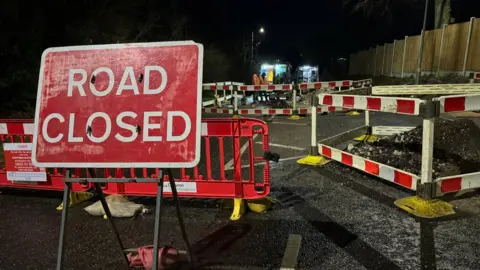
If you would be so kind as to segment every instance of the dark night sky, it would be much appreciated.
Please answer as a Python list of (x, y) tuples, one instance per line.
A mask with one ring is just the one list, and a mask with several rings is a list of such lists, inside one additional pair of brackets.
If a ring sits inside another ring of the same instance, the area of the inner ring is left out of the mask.
[[(249, 39), (252, 31), (261, 26), (265, 27), (266, 32), (262, 43), (259, 49), (261, 56), (274, 58), (283, 58), (293, 63), (306, 62), (318, 62), (326, 58), (341, 56), (348, 56), (348, 53), (353, 52), (397, 39), (401, 39), (406, 35), (419, 35), (421, 28), (424, 9), (424, 0), (393, 0), (398, 3), (392, 11), (390, 17), (376, 18), (365, 18), (362, 13), (352, 14), (349, 6), (343, 6), (341, 0), (331, 0), (271, 1), (226, 1), (210, 0), (208, 1), (190, 1), (192, 22), (189, 31), (207, 33), (210, 39), (221, 41), (225, 47), (231, 46), (232, 42), (242, 42), (242, 35)], [(452, 0), (452, 16), (456, 17), (457, 22), (467, 21), (471, 16), (480, 16), (480, 0)], [(429, 17), (432, 21), (427, 28), (432, 28), (433, 18), (431, 13)], [(404, 5), (403, 1), (414, 2), (409, 5)], [(430, 10), (433, 10), (433, 0), (429, 0), (432, 4)]]

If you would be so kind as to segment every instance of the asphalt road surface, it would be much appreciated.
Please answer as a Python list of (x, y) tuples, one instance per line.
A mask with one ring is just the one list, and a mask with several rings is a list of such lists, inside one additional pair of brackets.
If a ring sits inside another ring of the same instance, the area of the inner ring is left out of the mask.
[[(301, 240), (296, 269), (478, 269), (480, 264), (480, 219), (477, 214), (480, 207), (480, 200), (475, 196), (453, 201), (463, 215), (448, 220), (431, 223), (417, 220), (393, 206), (393, 200), (411, 195), (409, 191), (332, 162), (319, 169), (303, 167), (296, 164), (296, 160), (307, 153), (310, 142), (310, 132), (309, 119), (294, 121), (279, 117), (269, 118), (270, 150), (281, 155), (280, 163), (271, 163), (272, 197), (278, 201), (270, 211), (264, 214), (248, 213), (236, 222), (229, 222), (230, 210), (220, 208), (218, 200), (205, 200), (183, 199), (181, 203), (197, 269), (281, 269), (288, 238), (291, 234), (301, 235)], [(61, 193), (23, 192), (4, 190), (0, 196), (0, 269), (54, 269), (55, 264), (61, 212), (54, 209), (61, 202)], [(65, 269), (122, 269), (124, 265), (108, 222), (100, 218), (90, 216), (82, 209), (88, 202), (71, 208), (68, 221)], [(154, 219), (152, 214), (129, 219), (115, 219), (125, 246), (131, 247), (152, 244)], [(318, 117), (318, 135), (320, 139), (363, 125), (363, 116), (328, 115)], [(164, 208), (161, 232), (161, 243), (172, 245), (180, 249), (184, 248), (175, 214), (175, 209), (169, 200)], [(371, 120), (373, 125), (415, 125), (420, 123), (421, 119), (390, 114), (372, 114)], [(153, 197), (139, 200), (151, 208), (155, 205)], [(212, 150), (212, 164), (218, 163), (218, 151)], [(262, 173), (262, 164), (255, 164), (255, 172)], [(253, 143), (258, 146), (261, 140), (258, 136)], [(220, 165), (212, 166), (212, 171), (218, 170)], [(262, 152), (261, 148), (256, 147), (253, 151)], [(244, 170), (251, 166), (247, 163)]]

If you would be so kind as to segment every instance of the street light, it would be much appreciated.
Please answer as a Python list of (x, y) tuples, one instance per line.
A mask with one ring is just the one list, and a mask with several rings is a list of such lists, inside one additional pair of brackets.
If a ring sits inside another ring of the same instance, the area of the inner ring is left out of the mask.
[[(253, 64), (254, 56), (254, 50), (255, 44), (254, 35), (254, 31), (252, 31), (251, 49), (251, 64)], [(260, 27), (258, 31), (260, 34), (264, 34), (265, 33), (265, 29), (262, 27)]]

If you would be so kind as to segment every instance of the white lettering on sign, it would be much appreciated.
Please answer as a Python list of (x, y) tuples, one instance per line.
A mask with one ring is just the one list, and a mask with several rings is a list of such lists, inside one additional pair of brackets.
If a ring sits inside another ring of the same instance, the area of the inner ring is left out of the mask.
[(42, 134), (45, 140), (50, 143), (56, 143), (60, 141), (63, 138), (63, 134), (59, 134), (55, 137), (53, 138), (49, 136), (47, 132), (47, 128), (49, 123), (52, 119), (58, 119), (60, 123), (61, 123), (65, 122), (65, 118), (60, 114), (56, 113), (52, 113), (46, 117), (43, 123), (42, 130)]
[[(116, 117), (114, 122), (106, 112), (94, 112), (88, 117), (86, 123), (82, 124), (76, 122), (75, 113), (69, 113), (67, 141), (73, 143), (82, 143), (86, 138), (94, 143), (101, 143), (107, 140), (112, 133), (112, 123), (113, 121), (120, 129), (129, 131), (128, 137), (117, 132), (114, 136), (115, 139), (122, 142), (133, 142), (138, 138), (139, 134), (134, 125), (124, 122), (124, 118), (130, 118), (136, 120), (138, 116), (136, 112), (127, 111), (119, 113)], [(143, 122), (140, 118), (135, 122), (143, 123), (142, 141), (147, 142), (162, 142), (165, 136), (165, 142), (175, 142), (185, 140), (191, 132), (191, 119), (184, 111), (168, 111), (166, 119), (162, 117), (162, 112), (158, 111), (147, 111), (143, 113)], [(52, 113), (47, 116), (42, 124), (41, 134), (46, 141), (50, 143), (58, 143), (65, 135), (61, 133), (53, 134), (48, 134), (48, 127), (54, 119), (58, 120), (53, 124), (58, 127), (65, 122), (65, 117), (58, 113)], [(89, 134), (86, 132), (91, 126), (92, 130), (94, 121), (103, 121), (104, 127), (101, 132), (95, 132), (94, 130)], [(185, 128), (180, 135), (173, 135), (174, 122), (178, 124), (179, 120), (184, 122)], [(165, 128), (164, 136), (161, 135), (154, 136), (150, 135), (150, 131), (155, 130), (161, 130)], [(85, 130), (84, 135), (78, 134), (74, 134), (77, 125), (85, 127), (77, 130)], [(166, 120), (166, 124), (161, 122)]]
[[(69, 69), (69, 75), (67, 92), (67, 96), (72, 97), (75, 89), (78, 90), (78, 94), (81, 96), (86, 96), (85, 88), (85, 84), (87, 84), (87, 79), (89, 79), (88, 84), (88, 88), (92, 94), (98, 97), (103, 97), (108, 95), (112, 92), (116, 78), (112, 70), (107, 67), (99, 67), (93, 71), (89, 78), (86, 69)], [(168, 80), (166, 70), (160, 66), (146, 66), (143, 73), (143, 85), (142, 94), (147, 95), (160, 94), (166, 87)], [(118, 87), (115, 92), (115, 95), (120, 96), (126, 90), (131, 90), (136, 95), (140, 95), (139, 86), (136, 79), (140, 74), (136, 77), (132, 66), (130, 66), (125, 68)], [(101, 73), (105, 73), (108, 77), (108, 86), (103, 90), (99, 91), (95, 85), (95, 78)], [(160, 75), (160, 85), (156, 88), (150, 88), (150, 82), (154, 76), (157, 76)], [(130, 84), (127, 84), (127, 80), (129, 80)]]

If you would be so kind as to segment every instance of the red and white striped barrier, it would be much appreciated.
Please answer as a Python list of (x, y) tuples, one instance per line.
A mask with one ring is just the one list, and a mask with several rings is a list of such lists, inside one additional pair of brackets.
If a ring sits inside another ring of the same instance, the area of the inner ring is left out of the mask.
[(19, 134), (32, 135), (33, 133), (33, 122), (31, 123), (26, 123), (10, 122), (6, 122), (4, 123), (0, 123), (0, 135), (15, 134)]
[(349, 87), (353, 86), (354, 81), (350, 80), (345, 80), (347, 81), (339, 81), (321, 82), (303, 83), (299, 84), (299, 88), (302, 89), (321, 89), (325, 88), (344, 87)]
[(473, 111), (480, 110), (480, 94), (473, 95), (463, 95), (447, 96), (439, 97), (438, 99), (440, 102), (440, 113), (458, 112), (467, 111)]
[[(433, 154), (434, 120), (443, 113), (480, 110), (480, 85), (437, 85), (429, 86), (425, 85), (407, 86), (384, 86), (377, 90), (382, 93), (390, 95), (394, 92), (398, 95), (409, 95), (413, 93), (421, 95), (430, 94), (448, 94), (454, 93), (458, 95), (434, 98), (430, 101), (414, 98), (328, 94), (318, 94), (318, 102), (326, 106), (365, 110), (365, 125), (361, 127), (327, 138), (317, 142), (317, 118), (316, 113), (312, 113), (311, 132), (311, 149), (310, 156), (298, 162), (302, 164), (309, 165), (321, 165), (325, 163), (318, 157), (323, 156), (367, 173), (410, 189), (419, 191), (419, 195), (427, 199), (437, 197), (449, 193), (464, 190), (480, 188), (480, 167), (479, 172), (433, 179)], [(370, 125), (370, 116), (369, 111), (374, 111), (423, 116), (422, 157), (422, 175), (416, 175), (411, 173), (335, 148), (335, 145), (343, 145), (357, 136), (368, 130), (370, 135), (381, 136), (396, 134), (412, 129), (414, 127), (397, 127), (383, 126), (375, 127)]]
[(339, 162), (346, 165), (391, 182), (416, 191), (416, 183), (420, 178), (414, 174), (410, 173), (376, 162), (340, 150), (323, 144), (319, 144), (319, 153), (324, 156)]
[(379, 97), (375, 97), (355, 95), (343, 95), (319, 94), (318, 96), (320, 104), (336, 107), (340, 107), (352, 109), (363, 110), (386, 112), (413, 115), (419, 115), (420, 109), (420, 104), (424, 102), (422, 100), (414, 98)]
[(437, 194), (442, 195), (448, 193), (457, 192), (462, 190), (475, 189), (480, 188), (480, 172), (475, 173), (465, 174), (451, 177), (444, 177), (436, 179), (435, 181), (437, 184), (437, 191), (436, 189)]

